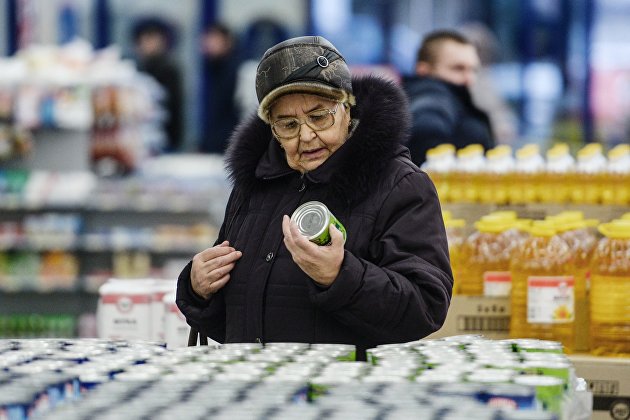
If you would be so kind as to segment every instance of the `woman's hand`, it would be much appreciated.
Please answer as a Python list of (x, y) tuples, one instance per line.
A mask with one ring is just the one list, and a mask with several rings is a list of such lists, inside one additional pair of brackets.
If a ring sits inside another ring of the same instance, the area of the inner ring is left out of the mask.
[(241, 251), (237, 251), (232, 247), (230, 247), (228, 241), (224, 241), (223, 243), (204, 250), (194, 256), (192, 261), (191, 276), (191, 285), (194, 292), (201, 297), (205, 299), (222, 288), (230, 279), (230, 272), (234, 267), (236, 262), (242, 255)]
[(300, 233), (296, 223), (291, 221), (286, 214), (283, 218), (282, 227), (284, 235), (284, 243), (288, 250), (291, 254), (294, 262), (310, 277), (317, 283), (323, 286), (330, 286), (335, 280), (339, 273), (344, 257), (344, 242), (343, 235), (332, 223), (329, 227), (331, 242), (328, 246), (320, 246), (313, 243)]

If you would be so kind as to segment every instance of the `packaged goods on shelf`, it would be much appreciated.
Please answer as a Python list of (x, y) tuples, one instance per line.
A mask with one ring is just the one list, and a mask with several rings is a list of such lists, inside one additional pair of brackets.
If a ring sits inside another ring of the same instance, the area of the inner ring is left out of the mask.
[(455, 151), (452, 145), (441, 145), (427, 152), (427, 161), (422, 167), (434, 181), (441, 201), (445, 203), (482, 203), (498, 205), (522, 205), (537, 203), (563, 204), (567, 203), (592, 205), (603, 204), (630, 205), (630, 144), (617, 145), (605, 154), (602, 144), (591, 142), (578, 151), (575, 158), (570, 154), (568, 144), (556, 143), (543, 155), (538, 144), (528, 144), (518, 149), (513, 157), (509, 146), (501, 145), (487, 151), (485, 155), (479, 145), (472, 145)]
[(453, 290), (453, 294), (457, 294), (460, 282), (460, 272), (463, 267), (461, 257), (461, 247), (466, 237), (464, 229), (466, 225), (465, 219), (454, 219), (450, 211), (443, 211), (443, 218), (446, 232), (449, 251), (449, 256), (454, 279)]
[(163, 340), (166, 344), (167, 348), (172, 349), (187, 346), (190, 330), (190, 326), (188, 325), (184, 316), (176, 305), (176, 293), (172, 292), (170, 293), (166, 293), (163, 298), (164, 308), (164, 323)]
[(623, 419), (628, 416), (630, 404), (630, 358), (618, 357), (605, 357), (579, 354), (581, 355), (570, 355), (569, 358), (573, 365), (578, 376), (585, 379), (593, 395), (593, 420)]
[[(165, 327), (166, 315), (171, 313), (173, 309), (172, 305), (165, 301), (165, 296), (175, 290), (176, 284), (174, 280), (146, 278), (142, 279), (121, 279), (111, 278), (99, 288), (99, 299), (97, 313), (98, 334), (100, 338), (113, 339), (165, 341), (166, 333)], [(177, 332), (178, 325), (169, 320), (169, 327), (176, 329), (175, 333), (169, 331), (169, 337), (182, 336)], [(182, 341), (179, 346), (185, 345), (187, 341)]]
[[(55, 419), (93, 416), (96, 412), (109, 418), (167, 418), (175, 414), (186, 417), (257, 418), (295, 418), (296, 413), (309, 418), (361, 418), (381, 416), (385, 418), (435, 417), (444, 418), (489, 418), (503, 420), (527, 418), (546, 419), (587, 419), (591, 413), (591, 396), (557, 343), (533, 340), (512, 340), (494, 341), (468, 335), (438, 340), (428, 340), (379, 346), (368, 350), (369, 362), (354, 362), (354, 347), (340, 344), (270, 343), (264, 346), (257, 343), (240, 343), (167, 349), (155, 342), (95, 340), (16, 340), (0, 342), (0, 358), (7, 370), (0, 378), (0, 409), (22, 410), (23, 419), (30, 419), (35, 397), (60, 383), (65, 391), (38, 407), (37, 415)], [(33, 381), (35, 372), (46, 381)]]
[(30, 314), (26, 315), (22, 314), (16, 314), (10, 315), (0, 314), (0, 336), (5, 339), (20, 338), (48, 337), (53, 338), (71, 337), (75, 335), (76, 325), (76, 320), (72, 315), (64, 314), (52, 315)]
[(515, 165), (514, 159), (512, 155), (512, 149), (506, 145), (500, 145), (486, 152), (486, 169), (480, 172), (478, 201), (484, 203), (506, 204), (509, 200), (509, 180), (508, 175)]
[(510, 316), (511, 306), (509, 297), (470, 296), (458, 294), (452, 297), (448, 313), (444, 323), (440, 329), (428, 337), (433, 338), (443, 338), (456, 335), (469, 334), (478, 334), (491, 339), (506, 339), (510, 337), (509, 331), (510, 325)]
[(604, 236), (598, 243), (591, 262), (590, 297), (590, 318), (591, 326), (590, 333), (592, 353), (599, 355), (613, 355), (630, 357), (630, 226), (630, 220), (619, 219), (600, 225), (599, 230)]
[(514, 218), (492, 217), (485, 217), (475, 223), (476, 231), (467, 237), (462, 244), (460, 252), (461, 265), (458, 289), (458, 293), (466, 295), (509, 296), (511, 285), (511, 280), (509, 272), (509, 267), (512, 251), (518, 244), (509, 231), (516, 228), (516, 214)]
[[(596, 219), (587, 219), (581, 210), (568, 210), (546, 215), (544, 220), (519, 219), (516, 211), (501, 210), (482, 215), (474, 225), (476, 229), (460, 235), (461, 245), (457, 246), (453, 240), (448, 240), (457, 258), (451, 262), (455, 275), (454, 294), (444, 326), (433, 336), (442, 337), (454, 334), (471, 333), (490, 334), (493, 338), (516, 337), (550, 339), (562, 342), (569, 353), (590, 351), (594, 354), (628, 354), (630, 324), (624, 317), (628, 312), (623, 287), (630, 280), (623, 270), (626, 265), (624, 249), (630, 214), (622, 214), (616, 219), (602, 224)], [(455, 220), (450, 210), (444, 210), (446, 230), (451, 233), (450, 221)], [(598, 273), (598, 284), (594, 283), (594, 273)], [(598, 319), (595, 326), (591, 326), (592, 319)], [(612, 265), (615, 275), (609, 273)]]
[[(0, 136), (0, 156), (15, 157), (25, 154), (39, 156), (37, 150), (46, 139), (46, 129), (84, 134), (77, 137), (77, 141), (90, 143), (87, 147), (95, 169), (102, 174), (124, 173), (136, 167), (140, 160), (162, 149), (165, 136), (160, 124), (165, 115), (157, 98), (162, 94), (158, 84), (147, 76), (137, 71), (133, 62), (122, 58), (120, 50), (114, 46), (97, 51), (84, 40), (78, 39), (60, 46), (52, 45), (33, 45), (0, 62), (0, 96), (3, 105), (1, 118), (8, 123), (9, 136)], [(40, 163), (46, 160), (44, 155), (34, 160)], [(69, 145), (67, 153), (77, 152)]]

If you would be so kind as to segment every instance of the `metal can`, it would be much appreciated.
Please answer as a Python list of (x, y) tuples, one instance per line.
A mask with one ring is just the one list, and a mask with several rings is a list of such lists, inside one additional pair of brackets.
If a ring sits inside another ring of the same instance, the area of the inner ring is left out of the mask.
[(301, 234), (307, 237), (309, 241), (321, 246), (330, 244), (331, 239), (328, 226), (332, 223), (341, 231), (345, 242), (346, 238), (346, 229), (341, 223), (330, 211), (323, 203), (316, 201), (309, 201), (299, 206), (292, 214), (291, 219), (296, 223)]

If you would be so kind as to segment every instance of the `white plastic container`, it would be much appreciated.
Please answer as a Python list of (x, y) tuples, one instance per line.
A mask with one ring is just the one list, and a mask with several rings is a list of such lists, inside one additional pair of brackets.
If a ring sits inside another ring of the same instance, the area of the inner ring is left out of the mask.
[(118, 340), (152, 340), (152, 301), (153, 295), (152, 280), (136, 279), (130, 280), (110, 279), (99, 288), (99, 297), (97, 309), (97, 329), (99, 338)]
[(184, 316), (176, 305), (176, 292), (166, 294), (163, 298), (164, 318), (164, 334), (167, 348), (171, 349), (188, 346), (187, 345), (190, 328), (186, 321)]
[(152, 324), (151, 333), (151, 340), (163, 342), (166, 340), (164, 327), (165, 323), (164, 316), (165, 318), (165, 306), (163, 301), (165, 296), (166, 295), (176, 290), (176, 280), (155, 279), (151, 287), (152, 292), (151, 311), (151, 320)]

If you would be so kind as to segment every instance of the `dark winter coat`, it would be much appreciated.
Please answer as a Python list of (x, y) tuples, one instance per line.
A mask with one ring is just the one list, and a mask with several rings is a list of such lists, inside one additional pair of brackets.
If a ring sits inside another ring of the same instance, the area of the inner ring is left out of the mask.
[[(227, 155), (227, 166), (235, 185), (217, 243), (227, 239), (232, 246), (243, 253), (225, 287), (205, 301), (193, 294), (190, 284), (190, 263), (180, 274), (176, 302), (191, 325), (219, 342), (295, 342), (356, 344), (360, 350), (384, 343), (404, 342), (419, 339), (440, 328), (445, 318), (450, 300), (453, 281), (449, 263), (446, 237), (437, 195), (429, 177), (410, 161), (408, 151), (401, 143), (408, 136), (409, 123), (407, 103), (403, 91), (390, 82), (371, 77), (352, 81), (358, 105), (351, 110), (351, 117), (360, 121), (352, 137), (318, 168), (302, 176), (288, 166), (283, 151), (272, 137), (269, 126), (256, 118), (241, 125), (234, 134)], [(281, 224), (283, 215), (290, 215), (300, 204), (313, 200), (324, 202), (347, 229), (344, 260), (339, 275), (329, 288), (320, 287), (297, 266), (284, 245)]]
[(412, 131), (408, 145), (412, 159), (416, 164), (421, 165), (425, 160), (427, 150), (443, 143), (451, 143), (458, 149), (474, 143), (480, 144), (487, 150), (495, 146), (495, 142), (487, 114), (474, 105), (469, 90), (466, 86), (457, 85), (433, 78), (413, 76), (404, 80), (404, 87), (409, 99), (412, 118)]

